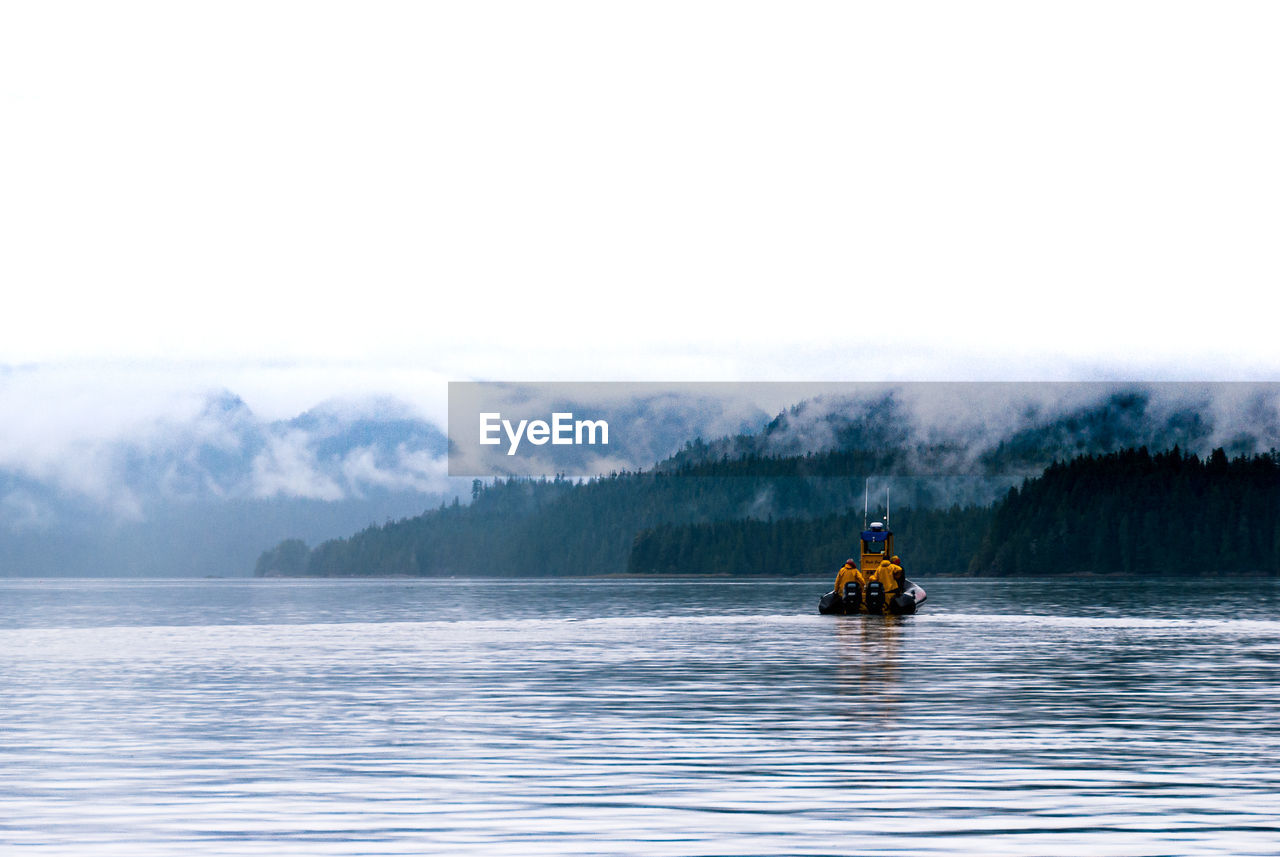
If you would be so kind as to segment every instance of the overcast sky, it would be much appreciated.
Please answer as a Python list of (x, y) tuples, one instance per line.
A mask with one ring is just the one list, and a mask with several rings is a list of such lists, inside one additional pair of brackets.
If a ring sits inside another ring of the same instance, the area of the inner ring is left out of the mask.
[(121, 414), (204, 387), (230, 387), (267, 415), (288, 416), (327, 396), (395, 392), (441, 418), (447, 379), (784, 379), (1277, 378), (1280, 211), (1280, 5), (1264, 2), (790, 2), (60, 2), (44, 0), (0, 5), (0, 367), (0, 418), (80, 421), (110, 400)]

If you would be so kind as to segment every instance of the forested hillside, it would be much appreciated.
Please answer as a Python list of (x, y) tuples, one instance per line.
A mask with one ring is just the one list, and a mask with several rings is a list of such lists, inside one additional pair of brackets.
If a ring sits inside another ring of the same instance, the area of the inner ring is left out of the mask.
[(1177, 449), (1153, 455), (1143, 448), (1052, 464), (1043, 475), (1014, 490), (993, 509), (990, 529), (969, 568), (976, 573), (1006, 576), (1098, 572), (1150, 575), (1222, 576), (1243, 573), (1280, 574), (1280, 453), (1230, 458), (1219, 448), (1203, 459)]
[[(890, 488), (899, 551), (913, 573), (1008, 575), (1096, 573), (1169, 574), (1216, 573), (1215, 568), (1275, 574), (1280, 565), (1276, 455), (1250, 452), (1274, 432), (1263, 407), (1229, 438), (1235, 458), (1205, 445), (1222, 431), (1190, 404), (1155, 407), (1148, 393), (1123, 392), (1066, 412), (1017, 414), (980, 432), (917, 425), (893, 395), (861, 403), (802, 403), (781, 414), (760, 432), (706, 443), (698, 439), (647, 471), (616, 473), (584, 481), (561, 479), (502, 479), (473, 487), (472, 499), (322, 543), (313, 550), (295, 538), (261, 554), (256, 575), (523, 575), (678, 574), (826, 574), (853, 550), (862, 523), (865, 486), (871, 478), (873, 504)], [(1143, 438), (1172, 447), (1172, 451), (1151, 456)], [(1206, 457), (1183, 451), (1182, 440)]]
[[(653, 527), (732, 521), (804, 520), (839, 514), (864, 504), (865, 476), (852, 474), (878, 474), (882, 480), (907, 470), (901, 450), (878, 452), (843, 452), (791, 457), (761, 456), (692, 464), (651, 472), (614, 474), (589, 481), (508, 479), (475, 488), (471, 504), (445, 506), (417, 517), (370, 527), (348, 538), (328, 541), (305, 554), (293, 539), (261, 555), (255, 574), (374, 575), (399, 574), (434, 576), (519, 573), (524, 576), (625, 573), (637, 533)], [(991, 493), (990, 480), (961, 476), (920, 479), (907, 472), (894, 486), (894, 503), (922, 508), (945, 504), (953, 493)]]
[[(992, 506), (896, 512), (892, 522), (898, 550), (911, 573), (1010, 576), (1101, 574), (1156, 576), (1221, 576), (1241, 574), (1280, 575), (1280, 456), (1276, 453), (1230, 458), (1219, 448), (1203, 459), (1177, 449), (1153, 455), (1145, 447), (1051, 464), (1042, 476), (1026, 481)], [(808, 571), (836, 561), (862, 526), (860, 510), (810, 520), (734, 521), (652, 528), (637, 535), (628, 566), (633, 573), (751, 571), (758, 567)]]

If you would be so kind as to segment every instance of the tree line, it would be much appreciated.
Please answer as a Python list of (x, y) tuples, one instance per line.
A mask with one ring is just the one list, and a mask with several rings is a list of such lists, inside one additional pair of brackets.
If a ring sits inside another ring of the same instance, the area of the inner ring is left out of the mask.
[(1110, 572), (1127, 575), (1214, 576), (1241, 574), (1280, 575), (1280, 455), (1275, 451), (1229, 459), (1221, 447), (1203, 459), (1178, 449), (1152, 454), (1145, 447), (1051, 464), (1042, 476), (1012, 490), (993, 510), (987, 534), (970, 563), (970, 572), (1000, 576)]

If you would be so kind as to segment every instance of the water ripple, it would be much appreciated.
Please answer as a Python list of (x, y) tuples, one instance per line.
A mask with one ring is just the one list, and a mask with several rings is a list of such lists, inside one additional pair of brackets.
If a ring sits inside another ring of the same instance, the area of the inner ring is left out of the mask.
[(215, 582), (97, 583), (85, 590), (0, 583), (0, 851), (6, 854), (87, 855), (572, 854), (706, 855), (829, 854), (1272, 854), (1280, 828), (1280, 625), (1251, 602), (1192, 603), (1178, 586), (1144, 587), (1144, 610), (1127, 616), (1063, 581), (1020, 583), (1016, 591), (984, 582), (936, 582), (924, 613), (904, 619), (817, 616), (813, 610), (823, 582), (762, 581), (736, 587), (728, 616), (707, 608), (727, 591), (704, 582), (627, 585), (627, 603), (600, 610), (610, 584), (527, 583), (518, 615), (478, 615), (492, 582)]

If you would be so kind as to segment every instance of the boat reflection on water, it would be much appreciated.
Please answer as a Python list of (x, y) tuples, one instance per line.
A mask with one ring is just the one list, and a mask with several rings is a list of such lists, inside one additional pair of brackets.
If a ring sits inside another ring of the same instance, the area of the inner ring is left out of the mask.
[(837, 687), (839, 692), (851, 698), (850, 717), (860, 722), (870, 717), (894, 716), (902, 693), (901, 682), (902, 668), (900, 650), (904, 618), (896, 616), (864, 616), (843, 618), (834, 625), (836, 651)]

